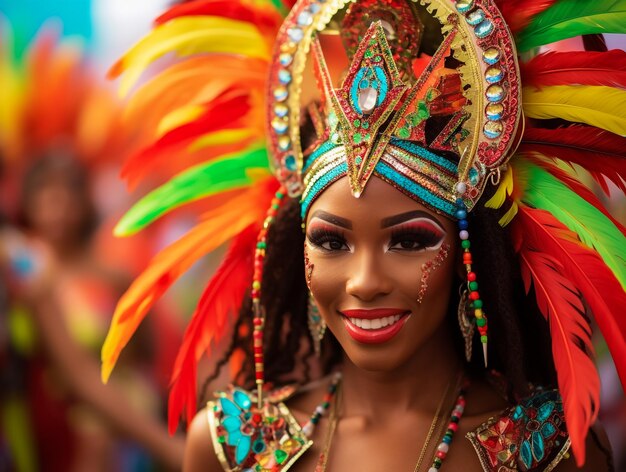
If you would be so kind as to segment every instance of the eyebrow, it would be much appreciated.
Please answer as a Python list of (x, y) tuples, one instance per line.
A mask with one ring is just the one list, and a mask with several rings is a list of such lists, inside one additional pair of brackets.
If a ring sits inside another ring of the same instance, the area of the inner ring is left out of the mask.
[(420, 210), (414, 210), (389, 217), (385, 218), (381, 221), (381, 228), (386, 228), (417, 218), (425, 218), (429, 219), (435, 223), (440, 227), (443, 228), (440, 222), (434, 217), (428, 213)]
[(334, 225), (342, 227), (346, 229), (352, 229), (352, 224), (349, 220), (327, 212), (320, 210), (316, 210), (311, 216), (311, 218), (318, 218), (323, 220)]

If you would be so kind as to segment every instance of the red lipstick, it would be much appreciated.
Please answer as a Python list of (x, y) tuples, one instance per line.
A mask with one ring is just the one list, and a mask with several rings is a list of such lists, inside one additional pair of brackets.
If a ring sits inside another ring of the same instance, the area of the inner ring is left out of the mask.
[(379, 309), (364, 310), (360, 309), (342, 311), (344, 324), (349, 335), (354, 339), (359, 342), (367, 344), (376, 344), (388, 341), (396, 335), (402, 328), (408, 319), (409, 311), (400, 309), (383, 308)]

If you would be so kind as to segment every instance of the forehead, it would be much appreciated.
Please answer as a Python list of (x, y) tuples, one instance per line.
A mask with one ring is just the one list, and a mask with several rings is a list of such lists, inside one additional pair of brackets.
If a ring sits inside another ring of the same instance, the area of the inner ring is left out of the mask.
[(450, 220), (438, 214), (416, 201), (412, 199), (388, 183), (376, 176), (373, 176), (360, 197), (356, 198), (352, 195), (347, 176), (341, 178), (325, 189), (315, 201), (308, 212), (307, 222), (316, 211), (320, 210), (353, 220), (360, 221), (372, 221), (377, 223), (384, 218), (394, 215), (415, 210), (420, 210), (429, 214), (444, 225)]

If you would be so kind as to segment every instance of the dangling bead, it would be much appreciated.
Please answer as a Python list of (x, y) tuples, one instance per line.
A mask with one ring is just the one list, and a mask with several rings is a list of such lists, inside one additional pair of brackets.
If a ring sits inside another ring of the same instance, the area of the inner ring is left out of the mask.
[(264, 314), (260, 304), (262, 284), (262, 274), (264, 258), (265, 258), (267, 232), (269, 227), (273, 222), (276, 214), (283, 200), (285, 193), (285, 189), (280, 187), (272, 201), (263, 224), (263, 228), (258, 235), (254, 258), (254, 266), (252, 287), (251, 294), (254, 318), (253, 321), (253, 345), (255, 372), (255, 378), (257, 386), (257, 393), (258, 407), (262, 408), (262, 391), (264, 380), (263, 339), (264, 321)]
[(455, 188), (457, 195), (456, 204), (457, 210), (455, 214), (458, 218), (459, 236), (461, 240), (461, 246), (463, 250), (462, 260), (467, 272), (467, 284), (469, 292), (470, 307), (474, 312), (475, 320), (483, 348), (483, 354), (485, 367), (487, 367), (487, 344), (488, 340), (487, 319), (482, 309), (483, 304), (478, 291), (478, 285), (476, 273), (472, 269), (473, 259), (470, 250), (471, 245), (469, 237), (467, 214), (467, 208), (463, 199), (463, 195), (467, 189), (467, 185), (463, 182), (458, 182)]

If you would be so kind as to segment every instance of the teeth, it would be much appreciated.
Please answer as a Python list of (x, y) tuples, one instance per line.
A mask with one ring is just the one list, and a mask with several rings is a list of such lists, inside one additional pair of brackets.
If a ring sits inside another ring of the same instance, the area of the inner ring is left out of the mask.
[(394, 315), (392, 316), (372, 319), (350, 318), (349, 319), (351, 323), (360, 328), (368, 330), (373, 330), (382, 328), (393, 324), (399, 321), (402, 315)]

